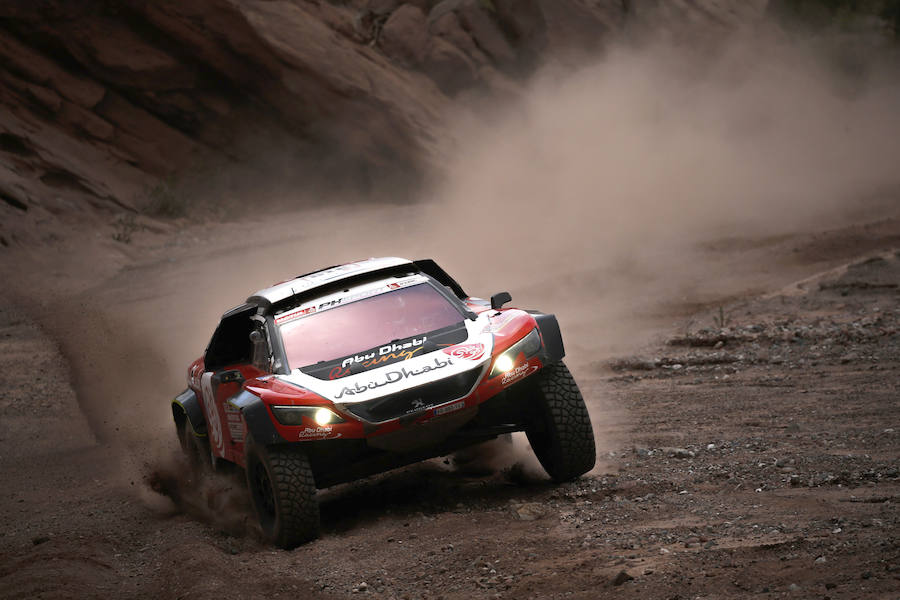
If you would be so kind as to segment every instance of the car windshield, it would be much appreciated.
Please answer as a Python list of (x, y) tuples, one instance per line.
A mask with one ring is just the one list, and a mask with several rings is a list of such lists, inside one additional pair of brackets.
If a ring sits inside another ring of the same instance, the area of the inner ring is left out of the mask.
[(283, 324), (280, 329), (290, 369), (295, 369), (357, 353), (393, 341), (423, 334), (463, 322), (462, 314), (456, 307), (429, 284), (423, 283), (388, 292), (312, 314)]

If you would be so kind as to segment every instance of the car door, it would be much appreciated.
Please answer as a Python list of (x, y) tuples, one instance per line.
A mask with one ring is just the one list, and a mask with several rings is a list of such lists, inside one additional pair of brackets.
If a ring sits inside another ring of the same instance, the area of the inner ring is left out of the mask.
[(260, 328), (255, 318), (256, 306), (242, 305), (225, 314), (212, 337), (204, 357), (204, 371), (201, 376), (200, 385), (211, 453), (214, 458), (222, 458), (234, 462), (241, 462), (240, 457), (243, 451), (244, 427), (239, 410), (227, 402), (240, 391), (244, 381), (259, 376), (266, 372), (254, 363), (254, 342), (251, 335)]

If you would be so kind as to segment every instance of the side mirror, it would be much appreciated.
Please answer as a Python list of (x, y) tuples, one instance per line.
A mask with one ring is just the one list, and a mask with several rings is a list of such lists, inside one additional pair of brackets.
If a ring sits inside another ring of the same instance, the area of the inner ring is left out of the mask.
[(511, 295), (507, 292), (500, 292), (491, 296), (491, 308), (494, 310), (499, 310), (506, 303), (511, 301)]

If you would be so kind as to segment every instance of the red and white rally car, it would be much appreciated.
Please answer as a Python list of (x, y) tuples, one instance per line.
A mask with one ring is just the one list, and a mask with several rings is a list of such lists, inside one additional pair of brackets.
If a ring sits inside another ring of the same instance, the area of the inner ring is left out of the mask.
[(562, 361), (565, 350), (556, 317), (538, 312), (501, 307), (511, 299), (505, 291), (487, 301), (470, 296), (434, 261), (376, 258), (323, 269), (260, 291), (224, 314), (203, 355), (188, 367), (188, 388), (173, 400), (172, 410), (183, 448), (196, 466), (230, 461), (244, 468), (252, 502), (264, 535), (277, 546), (291, 548), (319, 535), (319, 512), (315, 490), (441, 455), (515, 431), (525, 431), (534, 452), (549, 475), (558, 482), (573, 479), (590, 470), (595, 462), (595, 445), (588, 413), (577, 385)]

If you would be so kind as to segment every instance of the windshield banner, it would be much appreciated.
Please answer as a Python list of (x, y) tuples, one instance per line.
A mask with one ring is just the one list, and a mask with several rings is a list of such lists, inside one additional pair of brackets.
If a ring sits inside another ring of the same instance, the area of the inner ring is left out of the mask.
[(461, 324), (424, 335), (414, 336), (400, 340), (396, 340), (362, 352), (301, 368), (301, 372), (319, 379), (333, 380), (403, 361), (463, 342), (467, 339), (467, 329)]

